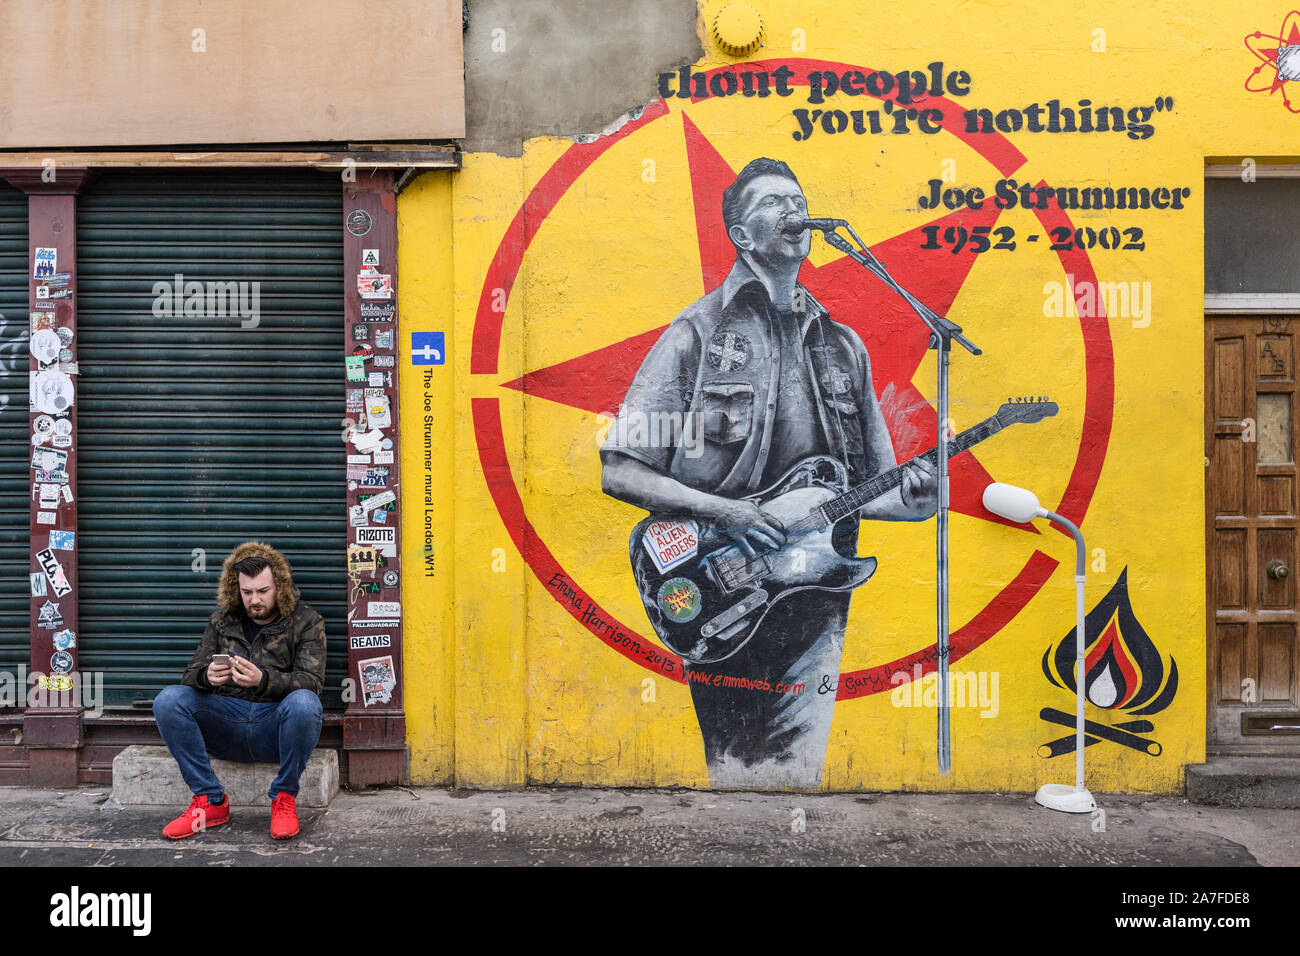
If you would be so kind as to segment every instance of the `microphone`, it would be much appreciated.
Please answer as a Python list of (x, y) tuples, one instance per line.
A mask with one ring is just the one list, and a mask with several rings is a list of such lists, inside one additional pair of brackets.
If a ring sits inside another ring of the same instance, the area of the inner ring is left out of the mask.
[(808, 230), (833, 231), (837, 228), (847, 226), (847, 221), (838, 219), (824, 218), (804, 219), (792, 222), (783, 227), (782, 231), (788, 234), (798, 234)]

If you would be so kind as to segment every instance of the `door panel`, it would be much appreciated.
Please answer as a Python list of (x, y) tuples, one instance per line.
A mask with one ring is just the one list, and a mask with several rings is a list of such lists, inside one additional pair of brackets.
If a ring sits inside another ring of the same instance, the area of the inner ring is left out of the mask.
[[(1212, 616), (1208, 626), (1209, 746), (1216, 751), (1284, 750), (1296, 747), (1296, 733), (1246, 732), (1243, 716), (1278, 715), (1280, 727), (1300, 723), (1300, 698), (1297, 694), (1298, 622), (1294, 576), (1297, 560), (1295, 367), (1297, 344), (1290, 317), (1215, 317), (1207, 319), (1206, 358), (1207, 385), (1206, 422), (1207, 598)], [(1252, 722), (1255, 728), (1271, 726), (1268, 720)]]

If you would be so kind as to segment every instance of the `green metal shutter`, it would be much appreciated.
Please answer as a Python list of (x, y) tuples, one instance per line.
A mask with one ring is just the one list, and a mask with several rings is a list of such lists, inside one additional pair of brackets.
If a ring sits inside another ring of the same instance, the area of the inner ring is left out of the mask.
[[(163, 686), (179, 681), (213, 608), (222, 562), (233, 546), (249, 538), (267, 542), (286, 554), (304, 598), (324, 616), (329, 650), (324, 704), (338, 708), (346, 661), (346, 489), (341, 420), (344, 416), (342, 186), (337, 176), (304, 172), (130, 172), (104, 173), (78, 201), (78, 542), (80, 668), (104, 671), (106, 704), (142, 706)], [(163, 315), (178, 273), (184, 282), (247, 283), (245, 305), (259, 304), (258, 317), (183, 315)], [(207, 569), (194, 571), (201, 552)]]
[(0, 377), (0, 671), (15, 673), (19, 665), (28, 665), (30, 658), (29, 565), (30, 439), (28, 407), (28, 204), (26, 194), (0, 183)]

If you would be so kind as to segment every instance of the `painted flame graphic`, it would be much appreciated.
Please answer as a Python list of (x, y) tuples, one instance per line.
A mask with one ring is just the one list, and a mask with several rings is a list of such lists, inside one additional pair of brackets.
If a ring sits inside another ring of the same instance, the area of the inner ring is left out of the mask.
[[(1125, 567), (1111, 589), (1085, 617), (1085, 697), (1095, 706), (1109, 710), (1123, 710), (1132, 715), (1149, 715), (1161, 712), (1172, 702), (1178, 687), (1178, 673), (1175, 660), (1170, 656), (1167, 676), (1162, 656), (1134, 615), (1127, 588), (1127, 571)], [(1043, 673), (1053, 685), (1075, 692), (1074, 671), (1076, 653), (1074, 628), (1071, 629), (1054, 650), (1049, 646), (1042, 659)]]

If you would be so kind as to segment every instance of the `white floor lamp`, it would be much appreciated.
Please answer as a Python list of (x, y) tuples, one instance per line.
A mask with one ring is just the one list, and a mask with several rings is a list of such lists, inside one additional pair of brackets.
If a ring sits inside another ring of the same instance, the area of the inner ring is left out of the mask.
[(1081, 530), (1069, 520), (1042, 507), (1033, 492), (1009, 484), (995, 483), (988, 486), (983, 493), (983, 505), (990, 511), (1010, 521), (1027, 523), (1038, 517), (1044, 517), (1066, 528), (1074, 538), (1077, 553), (1076, 580), (1076, 659), (1075, 676), (1077, 695), (1076, 728), (1076, 778), (1074, 787), (1063, 784), (1044, 784), (1037, 792), (1035, 798), (1040, 805), (1065, 812), (1088, 813), (1097, 808), (1094, 799), (1084, 785), (1085, 663), (1086, 648), (1084, 598), (1086, 550)]

